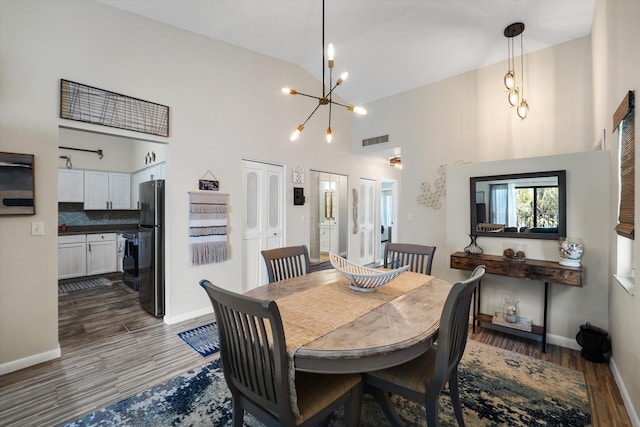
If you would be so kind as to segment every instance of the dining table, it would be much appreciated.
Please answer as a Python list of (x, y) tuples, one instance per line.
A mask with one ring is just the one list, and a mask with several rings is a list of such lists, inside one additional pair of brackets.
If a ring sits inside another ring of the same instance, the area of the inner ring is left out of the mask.
[(387, 284), (369, 292), (350, 290), (348, 279), (335, 269), (327, 269), (261, 286), (248, 291), (245, 295), (262, 300), (275, 301), (279, 309), (283, 324), (287, 349), (296, 371), (331, 374), (362, 373), (398, 365), (418, 357), (431, 347), (438, 331), (442, 310), (452, 285), (446, 281), (433, 276), (406, 271)]

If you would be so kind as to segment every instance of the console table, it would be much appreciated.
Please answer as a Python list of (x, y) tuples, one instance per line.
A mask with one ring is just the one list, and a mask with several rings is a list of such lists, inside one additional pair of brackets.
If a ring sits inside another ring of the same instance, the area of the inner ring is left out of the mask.
[[(512, 261), (496, 255), (474, 255), (463, 252), (456, 252), (450, 255), (450, 268), (471, 271), (478, 265), (486, 265), (486, 273), (503, 276), (544, 282), (544, 305), (542, 326), (532, 325), (532, 332), (517, 330), (522, 333), (542, 337), (542, 351), (546, 350), (547, 315), (548, 311), (548, 296), (549, 282), (578, 287), (582, 287), (582, 268), (569, 267), (563, 266), (556, 262), (530, 259), (522, 261)], [(480, 313), (481, 281), (479, 281), (474, 297), (473, 308), (473, 330), (475, 334), (475, 326), (481, 322), (492, 323), (493, 315)]]

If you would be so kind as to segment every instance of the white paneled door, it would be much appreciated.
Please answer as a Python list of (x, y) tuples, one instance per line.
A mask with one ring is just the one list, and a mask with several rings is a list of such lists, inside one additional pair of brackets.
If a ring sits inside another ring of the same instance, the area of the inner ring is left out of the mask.
[(375, 181), (367, 179), (360, 179), (359, 211), (360, 231), (360, 264), (365, 265), (375, 262), (375, 248), (376, 244), (375, 221), (375, 209), (374, 211), (375, 200), (374, 196), (375, 192)]
[(261, 254), (262, 250), (282, 247), (284, 243), (283, 225), (285, 208), (283, 170), (282, 166), (243, 160), (243, 174), (245, 194), (244, 200), (243, 219), (243, 283), (245, 292), (256, 287), (267, 283), (266, 268)]

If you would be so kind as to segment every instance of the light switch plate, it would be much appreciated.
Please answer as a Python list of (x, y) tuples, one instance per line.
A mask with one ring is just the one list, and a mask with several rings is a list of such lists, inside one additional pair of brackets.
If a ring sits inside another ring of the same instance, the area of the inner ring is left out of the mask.
[(32, 222), (32, 226), (31, 233), (32, 236), (40, 236), (44, 235), (44, 223), (42, 222)]

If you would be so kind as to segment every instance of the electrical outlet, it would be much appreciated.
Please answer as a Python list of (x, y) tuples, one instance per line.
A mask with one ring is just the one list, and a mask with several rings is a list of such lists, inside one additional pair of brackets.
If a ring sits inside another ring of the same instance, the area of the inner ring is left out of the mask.
[(44, 235), (44, 226), (43, 222), (32, 222), (32, 227), (31, 232), (32, 236), (40, 236)]

